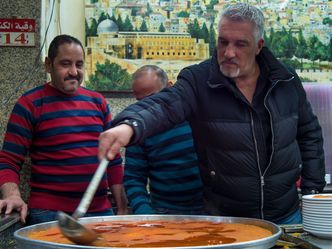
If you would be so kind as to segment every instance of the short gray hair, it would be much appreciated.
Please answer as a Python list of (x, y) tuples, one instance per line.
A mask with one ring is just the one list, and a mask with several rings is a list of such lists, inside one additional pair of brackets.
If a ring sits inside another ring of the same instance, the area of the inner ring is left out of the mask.
[(160, 79), (163, 88), (167, 87), (168, 83), (168, 77), (165, 71), (159, 67), (155, 65), (145, 65), (136, 70), (132, 76), (133, 81), (136, 79), (144, 73), (148, 71), (152, 71), (156, 73), (157, 77)]
[(264, 32), (264, 24), (265, 20), (264, 15), (261, 10), (254, 6), (250, 5), (246, 3), (238, 3), (236, 4), (227, 6), (221, 13), (219, 22), (218, 26), (220, 29), (221, 20), (225, 17), (231, 20), (236, 21), (249, 21), (255, 25), (256, 30), (255, 35), (256, 41), (257, 41), (262, 38), (263, 38)]

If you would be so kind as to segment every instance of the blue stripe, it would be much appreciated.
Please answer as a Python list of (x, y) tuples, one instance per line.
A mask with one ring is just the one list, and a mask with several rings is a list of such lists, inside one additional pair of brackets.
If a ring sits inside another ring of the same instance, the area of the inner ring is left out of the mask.
[(8, 169), (13, 171), (18, 174), (20, 173), (14, 168), (8, 165), (4, 164), (1, 164), (0, 162), (0, 170)]
[(79, 142), (73, 143), (63, 144), (51, 146), (36, 146), (32, 149), (33, 151), (44, 152), (49, 152), (53, 151), (66, 150), (79, 148), (83, 148), (83, 147), (87, 148), (94, 147), (98, 147), (98, 141), (82, 141), (84, 142)]
[(103, 115), (100, 111), (94, 110), (66, 110), (62, 111), (52, 112), (44, 113), (44, 114), (40, 116), (40, 121), (52, 120), (57, 118), (61, 118), (80, 117), (98, 117), (102, 119), (103, 121)]
[(96, 156), (82, 157), (76, 158), (78, 157), (66, 159), (62, 159), (56, 160), (57, 159), (47, 160), (38, 160), (33, 162), (33, 164), (37, 165), (50, 166), (72, 166), (72, 165), (76, 166), (78, 165), (79, 166), (87, 164), (98, 164), (99, 162), (97, 156), (96, 154)]
[[(31, 192), (47, 193), (52, 194), (58, 196), (62, 196), (74, 198), (82, 198), (82, 196), (85, 191), (83, 188), (81, 192), (77, 192), (71, 191), (70, 192), (66, 191), (60, 191), (50, 190), (33, 187), (31, 188)], [(98, 196), (103, 196), (107, 195), (107, 190), (105, 189), (101, 189), (103, 190), (97, 190), (95, 194), (95, 196), (100, 197)]]
[(177, 136), (190, 135), (188, 136), (191, 140), (192, 138), (192, 133), (189, 126), (188, 125), (180, 124), (174, 128), (166, 131), (162, 133), (156, 135), (146, 140), (146, 143), (148, 146), (151, 141), (151, 145), (157, 145), (153, 143), (157, 140), (160, 141), (158, 142), (169, 139), (173, 139)]
[[(112, 121), (111, 120), (107, 122), (104, 127), (104, 130), (106, 130), (110, 128), (111, 128), (112, 124)], [(106, 110), (105, 117), (108, 117), (110, 114), (110, 109), (108, 104), (106, 107)], [(106, 121), (107, 120), (104, 120), (104, 124)]]
[(49, 129), (44, 131), (40, 131), (36, 133), (36, 136), (41, 138), (42, 136), (43, 138), (47, 137), (59, 135), (77, 133), (81, 133), (94, 132), (99, 133), (103, 131), (103, 128), (99, 125), (89, 125), (91, 126), (86, 125), (84, 126), (66, 126)]
[[(45, 166), (80, 166), (88, 164), (94, 164), (98, 165), (99, 161), (96, 154), (96, 156), (77, 157), (65, 159), (61, 159), (57, 160), (56, 159), (48, 160), (34, 160), (33, 163), (34, 165)], [(118, 158), (120, 159), (113, 160), (109, 162), (108, 167), (112, 167), (121, 164), (122, 160), (122, 158)]]
[(40, 85), (42, 86), (38, 86), (29, 90), (28, 89), (25, 93), (24, 92), (22, 96), (27, 96), (32, 94), (36, 92), (44, 89), (45, 85)]
[(68, 98), (69, 97), (53, 96), (44, 97), (34, 100), (33, 103), (36, 107), (39, 107), (45, 104), (60, 102), (64, 102), (69, 101), (69, 102), (74, 101), (79, 101), (90, 102), (96, 104), (102, 104), (102, 102), (101, 98), (96, 98), (88, 96), (82, 95), (78, 95)]
[[(195, 192), (191, 191), (180, 191), (180, 190), (175, 192), (171, 191), (157, 189), (153, 187), (150, 188), (150, 193), (152, 198), (156, 198), (160, 201), (164, 200), (165, 201), (176, 201), (182, 203), (186, 201), (187, 200), (197, 200), (197, 198), (201, 198), (203, 196), (200, 188), (191, 189), (196, 191)], [(202, 203), (195, 203), (195, 205), (199, 205)]]
[[(175, 143), (171, 146), (162, 147), (157, 145), (155, 151), (151, 151), (150, 156), (153, 160), (154, 157), (158, 157), (160, 161), (160, 156), (167, 156), (167, 158), (173, 157), (172, 156), (172, 154), (176, 154), (183, 153), (183, 155), (184, 155), (190, 151), (193, 152), (195, 151), (193, 147), (193, 145), (191, 141), (181, 141), (183, 142)], [(163, 150), (158, 150), (158, 148), (163, 148)]]
[(109, 163), (108, 167), (113, 166), (121, 165), (123, 161), (124, 160), (120, 157), (117, 159), (111, 160)]
[(34, 124), (33, 120), (33, 115), (24, 107), (18, 103), (16, 105), (15, 103), (14, 109), (13, 107), (12, 113), (17, 115), (29, 121), (33, 124)]
[[(93, 174), (85, 175), (80, 175), (76, 174), (72, 175), (49, 175), (41, 174), (31, 173), (31, 180), (32, 182), (45, 183), (51, 182), (54, 183), (83, 183), (90, 182), (93, 176)], [(102, 178), (102, 180), (106, 180), (106, 173), (105, 173)]]
[(191, 157), (191, 155), (195, 156), (197, 155), (193, 153), (191, 154), (187, 154), (187, 156), (183, 161), (179, 161), (179, 159), (175, 159), (163, 161), (155, 161), (153, 162), (153, 166), (157, 168), (157, 169), (161, 171), (177, 170), (181, 170), (187, 171), (195, 167), (198, 169), (198, 165), (197, 161), (191, 159), (196, 157)]
[[(152, 157), (152, 160), (163, 161), (172, 160), (170, 159), (175, 158), (177, 157), (181, 158), (181, 156), (185, 158), (185, 156), (189, 154), (193, 154), (195, 151), (196, 150), (192, 147), (190, 147), (188, 148), (176, 151), (173, 151), (167, 154), (159, 155), (159, 157)], [(196, 160), (196, 157), (195, 157), (191, 159), (194, 160)]]
[(24, 147), (14, 143), (8, 142), (5, 141), (3, 145), (3, 149), (1, 150), (6, 151), (22, 156), (24, 156), (26, 155), (28, 151), (27, 148)]
[(8, 123), (7, 130), (7, 132), (20, 136), (26, 138), (30, 140), (32, 139), (32, 132), (31, 134), (30, 130), (26, 129), (25, 128), (14, 123)]

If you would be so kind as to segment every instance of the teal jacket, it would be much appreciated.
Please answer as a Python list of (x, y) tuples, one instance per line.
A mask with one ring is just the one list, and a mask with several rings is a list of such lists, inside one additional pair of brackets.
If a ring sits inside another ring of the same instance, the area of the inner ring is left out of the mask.
[(144, 140), (140, 145), (128, 147), (126, 151), (124, 183), (127, 194), (133, 213), (138, 214), (153, 214), (157, 213), (180, 214), (202, 214), (203, 207), (202, 186), (197, 158), (193, 144), (192, 134), (190, 126), (185, 122), (169, 130)]

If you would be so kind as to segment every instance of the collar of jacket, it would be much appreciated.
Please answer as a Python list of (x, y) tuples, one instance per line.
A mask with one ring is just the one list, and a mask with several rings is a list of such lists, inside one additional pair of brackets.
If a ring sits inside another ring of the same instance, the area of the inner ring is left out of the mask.
[[(272, 84), (270, 85), (272, 86), (280, 81), (288, 81), (294, 77), (294, 74), (284, 65), (276, 59), (276, 58), (267, 47), (263, 47), (261, 51), (257, 56), (259, 60), (266, 65), (269, 72), (269, 79)], [(207, 83), (209, 87), (214, 88), (218, 88), (225, 87), (233, 89), (235, 85), (232, 79), (224, 76), (220, 71), (219, 66), (217, 59), (217, 51), (215, 51), (210, 61), (210, 68), (209, 77)]]

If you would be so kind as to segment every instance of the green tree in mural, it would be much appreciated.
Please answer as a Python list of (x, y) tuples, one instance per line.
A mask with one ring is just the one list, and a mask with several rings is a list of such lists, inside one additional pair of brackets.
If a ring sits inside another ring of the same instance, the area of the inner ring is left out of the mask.
[(308, 43), (308, 52), (309, 58), (312, 62), (313, 68), (315, 67), (315, 61), (319, 59), (319, 53), (318, 55), (317, 50), (319, 46), (319, 40), (317, 36), (315, 35), (314, 35), (310, 37)]
[(131, 16), (137, 16), (139, 13), (139, 9), (140, 11), (139, 7), (133, 7), (131, 11)]
[(325, 17), (322, 22), (324, 25), (332, 25), (332, 19), (329, 17)]
[(206, 6), (207, 11), (213, 11), (214, 9), (214, 5), (215, 5), (219, 3), (219, 0), (211, 0), (209, 4), (207, 5)]
[(269, 36), (266, 35), (265, 37), (267, 38), (266, 46), (270, 48), (272, 50), (273, 50), (274, 36), (275, 33), (273, 27), (271, 27), (269, 31)]
[(328, 51), (327, 56), (328, 54), (328, 61), (331, 62), (332, 62), (332, 38), (330, 38), (330, 39), (327, 51)]
[(212, 56), (214, 52), (216, 45), (216, 35), (215, 30), (213, 24), (213, 23), (210, 24), (209, 33), (209, 52), (210, 56)]
[(144, 19), (140, 27), (139, 31), (143, 32), (147, 32), (148, 30), (148, 28), (145, 20)]
[(150, 16), (151, 13), (153, 13), (153, 10), (149, 2), (148, 1), (147, 6), (146, 16)]
[(85, 20), (85, 33), (88, 37), (89, 31), (90, 33), (89, 26), (86, 19)]
[(122, 20), (121, 15), (119, 15), (116, 21), (116, 23), (119, 29), (119, 31), (123, 31), (123, 28), (124, 24)]
[(91, 18), (91, 25), (89, 26), (87, 21), (85, 18), (85, 44), (87, 44), (87, 37), (96, 36), (97, 36), (97, 22), (95, 18)]
[(159, 32), (165, 32), (166, 30), (166, 29), (163, 24), (162, 22), (159, 27)]
[(284, 45), (287, 34), (287, 32), (284, 28), (282, 31), (274, 32), (272, 34), (272, 38), (270, 38), (270, 43), (271, 49), (278, 58), (283, 58), (284, 56), (283, 43)]
[(104, 12), (102, 12), (98, 19), (98, 23), (99, 25), (102, 21), (107, 19), (108, 17), (108, 15)]
[(131, 88), (131, 76), (126, 69), (122, 69), (121, 66), (115, 63), (111, 63), (107, 58), (104, 64), (96, 63), (96, 69), (95, 74), (89, 76), (89, 81), (86, 82), (86, 87), (99, 91), (122, 90), (127, 90)]
[(114, 14), (110, 17), (110, 21), (111, 20), (116, 23), (117, 23), (117, 20)]
[(177, 12), (177, 17), (182, 18), (186, 18), (190, 16), (190, 14), (186, 11), (183, 10), (181, 11), (178, 13)]
[(267, 37), (267, 32), (264, 32), (263, 36), (264, 40), (264, 46), (269, 47), (270, 47), (270, 41), (268, 35)]
[(192, 38), (194, 38), (198, 39), (202, 38), (201, 31), (197, 18), (195, 18), (193, 23), (189, 23), (188, 26), (188, 31)]
[(303, 69), (303, 60), (304, 58), (308, 58), (307, 48), (307, 44), (305, 38), (304, 38), (302, 29), (300, 29), (298, 35), (298, 44), (295, 51), (295, 54), (297, 58), (300, 58), (301, 65), (301, 69)]
[(134, 29), (132, 24), (128, 16), (127, 15), (124, 23), (123, 26), (123, 31), (133, 31), (133, 29)]
[(284, 57), (287, 58), (292, 58), (295, 54), (296, 48), (298, 44), (297, 40), (293, 36), (291, 28), (288, 32), (286, 31), (285, 41), (283, 45), (284, 47)]
[(200, 38), (204, 39), (205, 43), (209, 43), (209, 31), (207, 27), (205, 21), (202, 26), (200, 34), (201, 34), (201, 37)]

